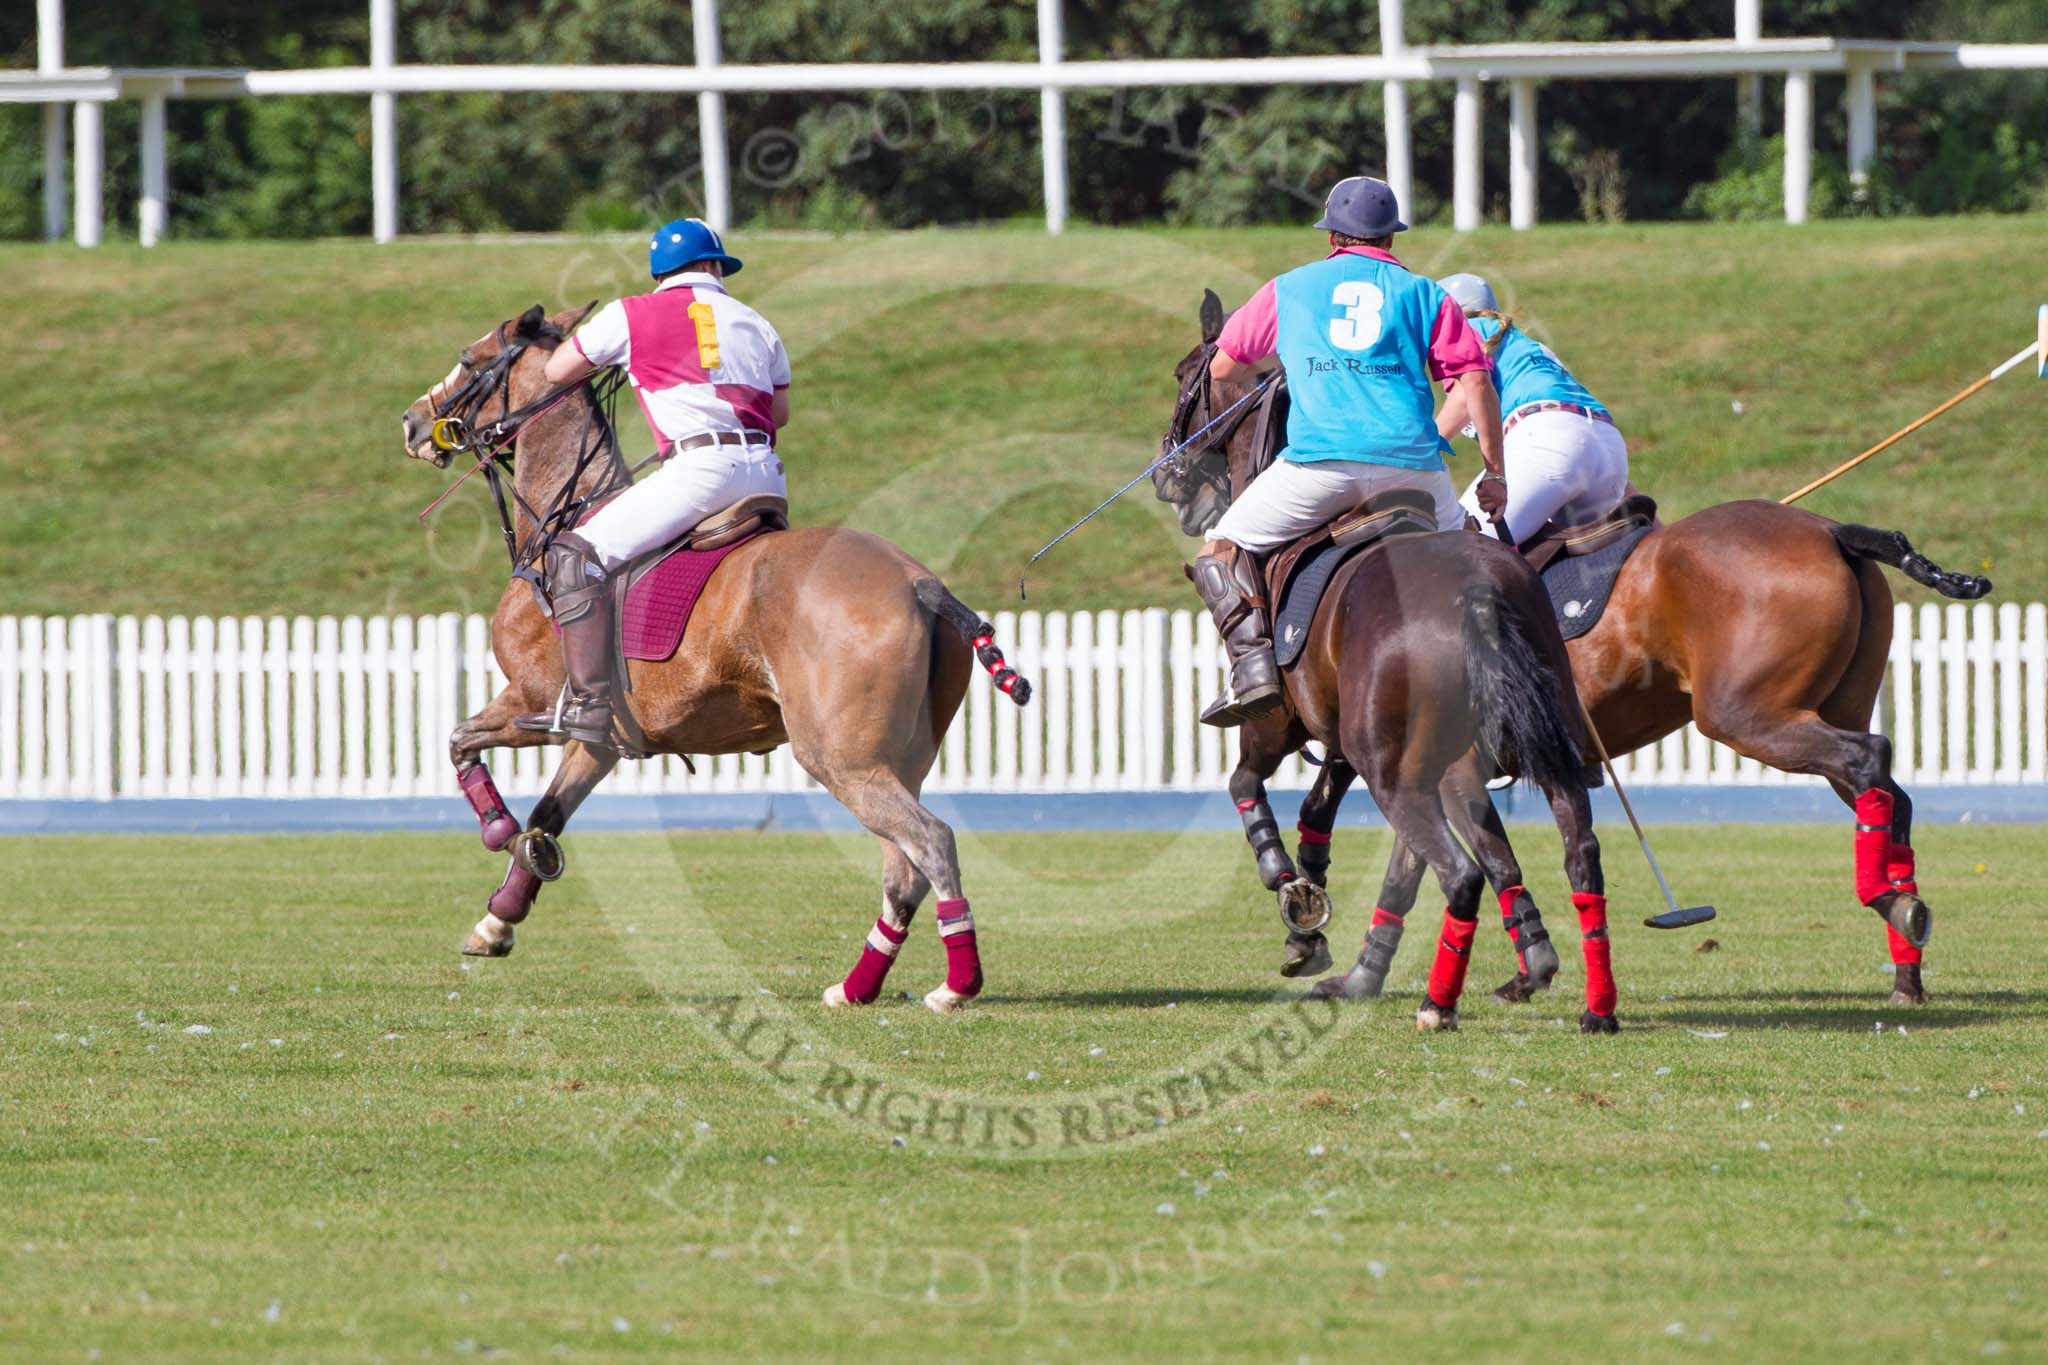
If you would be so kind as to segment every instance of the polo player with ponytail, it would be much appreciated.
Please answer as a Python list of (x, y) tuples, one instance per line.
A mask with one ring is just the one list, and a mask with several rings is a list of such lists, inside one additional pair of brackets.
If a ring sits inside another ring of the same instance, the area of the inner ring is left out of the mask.
[(1213, 703), (1200, 717), (1205, 724), (1231, 726), (1269, 714), (1282, 704), (1282, 691), (1256, 555), (1280, 548), (1387, 491), (1420, 490), (1432, 497), (1440, 530), (1457, 529), (1464, 519), (1439, 451), (1445, 448), (1434, 425), (1433, 380), (1449, 383), (1468, 402), (1489, 469), (1501, 463), (1499, 421), (1487, 357), (1461, 309), (1432, 279), (1411, 272), (1389, 251), (1394, 234), (1405, 230), (1392, 189), (1382, 181), (1357, 175), (1334, 187), (1316, 227), (1328, 233), (1329, 255), (1269, 281), (1232, 315), (1216, 339), (1210, 378), (1235, 381), (1273, 357), (1285, 371), (1290, 401), (1285, 450), (1233, 502), (1188, 570), (1231, 655), (1231, 696)]
[(613, 625), (608, 577), (639, 555), (658, 548), (713, 514), (749, 496), (787, 496), (786, 481), (774, 438), (790, 417), (790, 363), (782, 341), (764, 317), (729, 295), (724, 281), (743, 268), (710, 226), (695, 218), (664, 224), (650, 240), (649, 270), (657, 285), (651, 293), (616, 300), (594, 314), (548, 360), (543, 378), (551, 385), (569, 386), (604, 367), (622, 367), (657, 443), (658, 468), (602, 508), (579, 528), (556, 535), (546, 555), (546, 576), (554, 618), (560, 632), (570, 692), (559, 710), (521, 715), (518, 727), (615, 749), (612, 691)]
[[(1456, 274), (1438, 282), (1461, 305), (1491, 358), (1505, 445), (1505, 484), (1498, 483), (1492, 465), (1468, 486), (1461, 502), (1495, 534), (1503, 527), (1513, 543), (1525, 542), (1552, 519), (1567, 525), (1587, 522), (1610, 510), (1623, 499), (1630, 476), (1626, 445), (1607, 408), (1560, 362), (1552, 350), (1517, 327), (1512, 316), (1501, 312), (1489, 283), (1475, 274)], [(1452, 390), (1437, 418), (1438, 431), (1447, 439), (1466, 426), (1471, 412), (1464, 390)]]

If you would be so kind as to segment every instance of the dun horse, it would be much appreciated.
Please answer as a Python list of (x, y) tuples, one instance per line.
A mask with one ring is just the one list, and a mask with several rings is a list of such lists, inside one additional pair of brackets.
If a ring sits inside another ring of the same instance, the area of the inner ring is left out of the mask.
[[(921, 802), (918, 794), (969, 683), (976, 655), (1020, 706), (1031, 693), (991, 642), (992, 628), (952, 595), (932, 572), (881, 537), (851, 529), (803, 528), (763, 534), (730, 551), (705, 585), (680, 648), (666, 661), (630, 663), (623, 698), (648, 753), (689, 754), (764, 753), (788, 742), (798, 763), (880, 839), (883, 858), (883, 911), (852, 974), (824, 992), (827, 1005), (873, 1001), (927, 891), (936, 889), (938, 921), (948, 957), (948, 979), (924, 998), (933, 1010), (954, 1009), (981, 990), (982, 974), (952, 831)], [(435, 436), (455, 432), (459, 447), (500, 446), (480, 463), (497, 494), (516, 573), (538, 564), (545, 541), (632, 480), (590, 383), (552, 392), (541, 377), (545, 356), (563, 342), (575, 315), (547, 318), (538, 305), (465, 348), (453, 370), (405, 411), (403, 424), (407, 454), (446, 467), (451, 456)], [(580, 803), (617, 764), (618, 752), (570, 741), (558, 774), (522, 829), (510, 816), (479, 756), (487, 749), (559, 742), (512, 725), (517, 714), (552, 709), (565, 681), (558, 641), (528, 582), (513, 578), (491, 623), (494, 653), (509, 685), (489, 704), (450, 736), (450, 757), (493, 851), (512, 846), (515, 858), (463, 951), (488, 957), (508, 954), (543, 882), (559, 876), (564, 862), (557, 839)], [(510, 500), (499, 480), (510, 469)]]
[[(1778, 770), (1824, 777), (1855, 814), (1853, 894), (1886, 923), (1895, 971), (1893, 1003), (1924, 1004), (1920, 949), (1931, 930), (1931, 911), (1919, 897), (1911, 839), (1912, 802), (1891, 774), (1891, 743), (1868, 728), (1892, 642), (1892, 596), (1879, 565), (1888, 565), (1949, 598), (1974, 599), (1991, 591), (1985, 578), (1948, 572), (1916, 552), (1902, 533), (1834, 522), (1773, 501), (1741, 501), (1712, 506), (1649, 533), (1623, 565), (1599, 623), (1567, 646), (1578, 690), (1608, 751), (1619, 756), (1693, 723), (1707, 736)], [(1198, 534), (1228, 503), (1227, 466), (1252, 458), (1257, 431), (1249, 423), (1228, 434), (1227, 451), (1209, 451), (1207, 469), (1189, 465), (1160, 482), (1159, 496), (1180, 505), (1183, 529)], [(1331, 821), (1351, 775), (1335, 767), (1326, 771), (1303, 810), (1311, 835)], [(1499, 830), (1484, 794), (1467, 809), (1476, 826)], [(1526, 998), (1534, 983), (1525, 970), (1501, 990), (1505, 998)], [(1221, 326), (1220, 310), (1204, 306), (1205, 341)], [(1209, 398), (1221, 408), (1242, 392), (1225, 384)]]

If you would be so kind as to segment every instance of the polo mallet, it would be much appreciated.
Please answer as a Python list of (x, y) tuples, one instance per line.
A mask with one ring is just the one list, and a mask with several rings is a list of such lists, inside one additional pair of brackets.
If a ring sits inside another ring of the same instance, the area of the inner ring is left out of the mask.
[(1680, 908), (1647, 841), (1643, 828), (1634, 812), (1583, 699), (1578, 700), (1580, 712), (1587, 733), (1629, 821), (1668, 907), (1666, 912), (1647, 917), (1644, 921), (1646, 927), (1661, 929), (1681, 929), (1716, 919), (1717, 911), (1709, 905)]
[(1264, 391), (1273, 380), (1270, 375), (1215, 416), (1211, 420), (1172, 449), (1164, 453), (1128, 482), (1113, 493), (1075, 523), (1064, 530), (1031, 556), (1019, 581), (1020, 600), (1029, 600), (1025, 588), (1029, 570), (1042, 557), (1093, 519), (1110, 505), (1151, 474), (1200, 439), (1232, 413)]
[(2020, 365), (2030, 357), (2036, 359), (2037, 377), (2048, 379), (2048, 303), (2039, 308), (2037, 319), (2037, 338), (1998, 366), (1919, 418), (1872, 447), (1782, 499), (1782, 503), (1791, 504), (1832, 481), (1947, 412)]

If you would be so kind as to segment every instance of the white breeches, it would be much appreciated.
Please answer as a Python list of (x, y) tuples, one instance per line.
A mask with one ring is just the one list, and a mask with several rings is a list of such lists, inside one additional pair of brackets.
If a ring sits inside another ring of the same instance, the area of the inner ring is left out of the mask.
[[(1567, 524), (1587, 521), (1614, 507), (1622, 499), (1630, 475), (1625, 441), (1615, 426), (1573, 413), (1553, 410), (1535, 413), (1518, 421), (1505, 437), (1504, 448), (1508, 498), (1505, 521), (1517, 543), (1526, 540), (1551, 519)], [(1492, 533), (1476, 499), (1477, 478), (1467, 488), (1460, 502)]]
[(1227, 540), (1250, 552), (1268, 552), (1321, 527), (1363, 503), (1368, 497), (1391, 490), (1414, 489), (1428, 493), (1436, 505), (1439, 530), (1456, 530), (1463, 524), (1464, 512), (1455, 499), (1455, 489), (1444, 470), (1419, 470), (1351, 460), (1332, 460), (1298, 463), (1282, 459), (1256, 477), (1208, 534), (1211, 539)]
[(600, 555), (607, 570), (663, 544), (720, 510), (745, 497), (761, 495), (788, 496), (783, 465), (770, 445), (708, 445), (673, 455), (591, 518), (578, 532)]

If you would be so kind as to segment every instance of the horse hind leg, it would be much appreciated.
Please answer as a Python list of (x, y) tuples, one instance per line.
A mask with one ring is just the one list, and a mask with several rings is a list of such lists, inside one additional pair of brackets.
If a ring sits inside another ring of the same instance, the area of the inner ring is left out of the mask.
[(1370, 924), (1354, 964), (1345, 972), (1320, 979), (1312, 989), (1313, 997), (1362, 1000), (1380, 997), (1404, 930), (1406, 915), (1413, 907), (1427, 864), (1406, 841), (1397, 835)]
[(1447, 902), (1440, 939), (1423, 1001), (1416, 1014), (1419, 1031), (1449, 1031), (1458, 1028), (1458, 1009), (1477, 926), (1477, 906), (1486, 881), (1482, 870), (1451, 833), (1438, 790), (1433, 788), (1421, 791), (1405, 791), (1380, 803), (1397, 835), (1419, 854), (1435, 873)]
[(930, 882), (896, 843), (886, 838), (879, 840), (883, 855), (883, 907), (855, 965), (844, 980), (825, 989), (821, 1002), (828, 1008), (867, 1005), (877, 1000), (908, 932), (915, 914), (930, 888)]
[(503, 881), (489, 899), (485, 914), (472, 930), (462, 950), (465, 955), (493, 957), (507, 956), (514, 947), (514, 926), (526, 919), (543, 883), (558, 879), (566, 868), (558, 838), (577, 807), (618, 763), (618, 752), (571, 741), (565, 748), (563, 763), (542, 799), (536, 804), (525, 828), (510, 842), (513, 852)]
[(1522, 871), (1486, 786), (1485, 774), (1474, 750), (1448, 772), (1443, 786), (1452, 825), (1484, 869), (1498, 899), (1504, 927), (1517, 958), (1517, 974), (1493, 993), (1495, 1001), (1508, 1004), (1525, 1003), (1550, 986), (1561, 964), (1534, 898), (1524, 884)]
[(907, 862), (937, 894), (936, 916), (947, 957), (947, 980), (925, 995), (924, 1004), (935, 1012), (948, 1013), (963, 1006), (981, 992), (984, 982), (971, 908), (962, 890), (955, 837), (951, 828), (925, 807), (897, 773), (886, 768), (853, 778), (837, 775), (820, 778), (840, 801), (871, 832), (895, 845)]
[(1580, 928), (1582, 952), (1586, 970), (1585, 1009), (1579, 1022), (1582, 1034), (1612, 1034), (1621, 1031), (1616, 1012), (1618, 989), (1613, 973), (1603, 869), (1588, 795), (1583, 786), (1546, 787), (1546, 793), (1564, 843), (1565, 867)]

